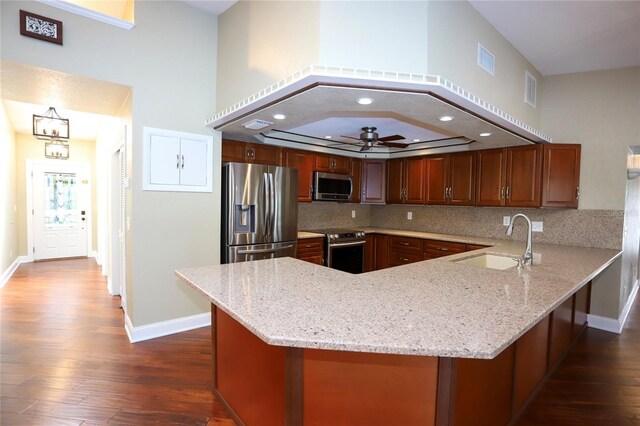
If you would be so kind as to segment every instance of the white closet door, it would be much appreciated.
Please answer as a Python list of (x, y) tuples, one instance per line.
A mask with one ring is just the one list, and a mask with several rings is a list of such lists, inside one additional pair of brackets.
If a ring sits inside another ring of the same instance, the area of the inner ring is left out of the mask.
[(180, 173), (180, 185), (203, 186), (207, 185), (207, 145), (206, 141), (185, 139), (181, 139), (181, 161), (182, 161)]
[(151, 135), (149, 147), (150, 163), (150, 184), (180, 185), (180, 170), (182, 162), (180, 155), (180, 139), (176, 137), (171, 137), (156, 135)]

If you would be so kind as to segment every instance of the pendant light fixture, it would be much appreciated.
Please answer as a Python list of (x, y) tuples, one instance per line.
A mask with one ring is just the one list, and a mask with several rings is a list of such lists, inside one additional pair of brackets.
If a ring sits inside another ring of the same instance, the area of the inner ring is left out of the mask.
[(61, 118), (54, 107), (50, 107), (44, 115), (33, 114), (33, 134), (37, 139), (45, 141), (45, 157), (56, 159), (69, 159), (69, 146), (68, 142), (69, 136), (69, 120)]
[(44, 115), (33, 114), (33, 134), (37, 139), (44, 140), (60, 139), (69, 140), (69, 120), (60, 117), (54, 107), (50, 107)]

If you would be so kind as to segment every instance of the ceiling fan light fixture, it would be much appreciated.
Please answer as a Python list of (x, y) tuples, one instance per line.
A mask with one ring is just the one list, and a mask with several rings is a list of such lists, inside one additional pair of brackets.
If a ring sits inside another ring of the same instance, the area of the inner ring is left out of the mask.
[(493, 133), (489, 132), (483, 132), (478, 135), (482, 137), (487, 137), (491, 135)]
[(445, 115), (446, 116), (441, 116), (439, 119), (439, 121), (445, 122), (452, 121), (454, 117)]
[(357, 99), (357, 103), (361, 105), (369, 105), (373, 103), (373, 99), (366, 97), (361, 98)]

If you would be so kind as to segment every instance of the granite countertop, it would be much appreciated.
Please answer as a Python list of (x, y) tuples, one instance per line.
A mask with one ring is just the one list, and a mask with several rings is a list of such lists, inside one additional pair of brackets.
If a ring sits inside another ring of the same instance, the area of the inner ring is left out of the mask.
[(364, 352), (470, 358), (493, 358), (614, 261), (622, 252), (615, 250), (533, 243), (535, 265), (519, 270), (515, 268), (502, 271), (482, 268), (454, 262), (484, 252), (521, 256), (525, 242), (365, 228), (364, 231), (455, 241), (493, 246), (486, 249), (355, 275), (290, 258), (281, 258), (250, 262), (181, 269), (175, 273), (188, 284), (267, 343), (282, 346)]

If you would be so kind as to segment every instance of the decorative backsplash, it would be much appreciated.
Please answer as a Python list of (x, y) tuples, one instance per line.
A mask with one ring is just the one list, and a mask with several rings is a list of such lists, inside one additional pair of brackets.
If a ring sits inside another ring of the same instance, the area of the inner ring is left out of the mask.
[[(590, 210), (462, 207), (440, 206), (366, 205), (326, 202), (313, 203), (299, 203), (299, 230), (335, 227), (363, 227), (367, 226), (448, 234), (478, 236), (497, 239), (507, 239), (526, 240), (526, 225), (524, 221), (516, 223), (512, 238), (505, 235), (506, 227), (502, 225), (502, 217), (524, 212), (532, 221), (542, 221), (544, 225), (544, 233), (533, 233), (533, 242), (539, 242), (577, 246), (621, 249), (624, 220), (624, 210)], [(412, 212), (412, 220), (407, 220), (407, 212)], [(351, 212), (356, 210), (356, 218), (351, 218)]]

